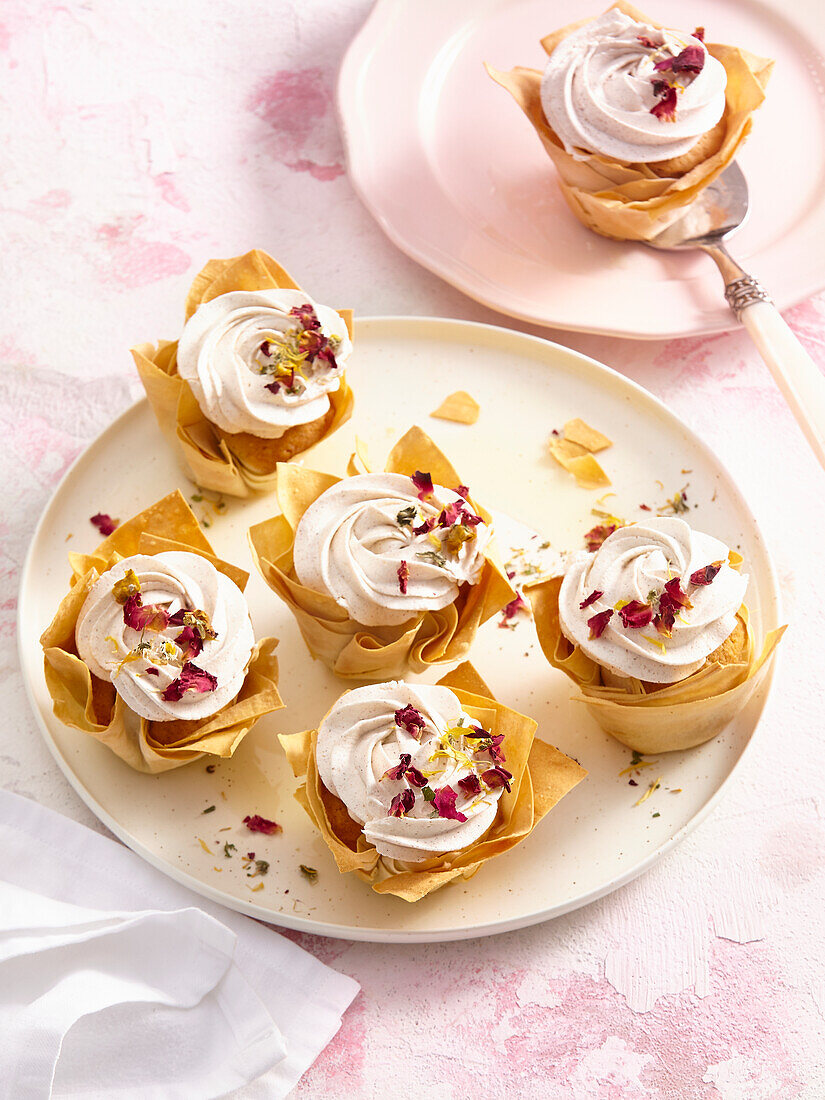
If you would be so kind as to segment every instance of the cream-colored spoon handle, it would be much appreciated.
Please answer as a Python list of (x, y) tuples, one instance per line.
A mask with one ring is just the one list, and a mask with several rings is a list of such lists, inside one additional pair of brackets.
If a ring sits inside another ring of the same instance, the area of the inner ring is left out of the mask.
[(725, 280), (725, 296), (732, 309), (750, 335), (822, 467), (825, 468), (825, 376), (803, 347), (759, 283), (744, 272), (720, 244), (705, 249), (716, 262)]
[(740, 320), (750, 335), (820, 463), (825, 469), (825, 377), (773, 304), (768, 301), (759, 301), (741, 310)]

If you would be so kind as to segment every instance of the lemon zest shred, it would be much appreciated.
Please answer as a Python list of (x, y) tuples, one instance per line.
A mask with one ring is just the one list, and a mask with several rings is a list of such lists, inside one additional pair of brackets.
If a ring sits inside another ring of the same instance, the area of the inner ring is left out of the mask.
[(197, 839), (203, 850), (209, 854), (214, 856), (214, 853), (202, 838), (198, 837)]
[(258, 892), (264, 888), (264, 882), (259, 882), (256, 886), (252, 887), (247, 884), (247, 888), (252, 892)]
[(640, 797), (634, 804), (634, 806), (638, 806), (648, 800), (655, 791), (659, 789), (661, 782), (661, 777), (660, 777), (650, 784), (647, 792)]
[(660, 641), (659, 640), (647, 635), (641, 635), (642, 640), (645, 640), (656, 646), (665, 654), (667, 650), (665, 643)]

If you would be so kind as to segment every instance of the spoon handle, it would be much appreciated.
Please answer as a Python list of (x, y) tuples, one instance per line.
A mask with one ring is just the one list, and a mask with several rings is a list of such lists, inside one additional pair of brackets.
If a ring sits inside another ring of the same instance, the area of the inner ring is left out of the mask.
[(825, 376), (801, 344), (759, 283), (744, 272), (723, 247), (713, 246), (705, 249), (716, 262), (725, 280), (725, 295), (732, 309), (750, 335), (820, 463), (825, 469)]

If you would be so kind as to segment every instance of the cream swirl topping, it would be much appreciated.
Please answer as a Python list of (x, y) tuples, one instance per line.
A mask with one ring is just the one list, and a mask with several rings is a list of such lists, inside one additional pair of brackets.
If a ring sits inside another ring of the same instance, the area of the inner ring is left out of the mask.
[(661, 517), (615, 530), (595, 553), (578, 555), (567, 568), (559, 594), (559, 619), (562, 632), (590, 658), (613, 673), (655, 683), (671, 683), (685, 678), (700, 668), (709, 654), (727, 639), (736, 625), (736, 614), (742, 603), (749, 579), (728, 565), (728, 548), (717, 538), (691, 529), (687, 523), (675, 517)]
[(346, 610), (351, 619), (367, 626), (398, 625), (421, 611), (441, 609), (455, 600), (463, 583), (477, 584), (485, 562), (484, 553), (492, 532), (458, 492), (436, 485), (429, 494), (417, 489), (413, 479), (400, 474), (384, 473), (350, 476), (323, 492), (303, 514), (296, 531), (293, 551), (294, 569), (301, 584), (329, 595)]
[(235, 583), (198, 554), (170, 550), (156, 555), (136, 555), (124, 558), (99, 578), (88, 593), (76, 622), (77, 652), (95, 676), (111, 682), (130, 710), (149, 720), (202, 719), (218, 712), (236, 696), (242, 686), (255, 642), (246, 600)]
[[(725, 106), (726, 72), (723, 65), (708, 53), (701, 40), (683, 32), (660, 29), (635, 21), (622, 12), (610, 10), (564, 38), (551, 53), (541, 83), (541, 104), (548, 122), (572, 156), (581, 155), (582, 150), (631, 163), (659, 161), (684, 154), (721, 119)], [(655, 69), (656, 65), (678, 57), (686, 47), (694, 47), (701, 62), (687, 70)], [(675, 89), (675, 114), (663, 113), (657, 106), (668, 89)]]
[(303, 291), (288, 289), (228, 292), (200, 305), (185, 325), (178, 344), (176, 369), (192, 388), (204, 416), (228, 433), (248, 432), (263, 438), (279, 438), (289, 428), (317, 420), (330, 410), (329, 394), (339, 388), (341, 375), (352, 348), (344, 320), (334, 309), (314, 302)]
[(319, 774), (326, 788), (344, 802), (351, 817), (363, 826), (363, 835), (383, 857), (417, 863), (439, 854), (462, 849), (478, 840), (489, 829), (496, 815), (499, 798), (512, 777), (502, 766), (501, 738), (495, 739), (464, 712), (457, 696), (447, 688), (394, 681), (355, 689), (342, 695), (317, 730), (316, 759)]

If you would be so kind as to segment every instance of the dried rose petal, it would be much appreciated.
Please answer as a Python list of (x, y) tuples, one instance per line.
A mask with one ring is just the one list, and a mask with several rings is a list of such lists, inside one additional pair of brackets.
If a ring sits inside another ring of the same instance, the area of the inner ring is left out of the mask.
[(511, 790), (510, 781), (513, 777), (511, 773), (498, 765), (482, 773), (481, 778), (489, 788), (504, 787), (508, 792)]
[(654, 617), (653, 624), (658, 632), (667, 637), (672, 636), (672, 629), (675, 622), (676, 609), (671, 604), (664, 594), (659, 603), (659, 611)]
[(450, 785), (437, 789), (434, 793), (433, 805), (439, 816), (446, 819), (451, 819), (460, 822), (464, 822), (467, 820), (466, 815), (456, 810), (455, 805), (457, 797), (457, 793)]
[(438, 526), (446, 528), (455, 524), (462, 512), (462, 506), (456, 502), (452, 502), (441, 512), (438, 518)]
[[(245, 824), (250, 831), (270, 835), (276, 834), (281, 831), (282, 827), (274, 821), (265, 818), (256, 814), (254, 815), (247, 815), (243, 820), (243, 824)], [(247, 859), (254, 859), (254, 853), (247, 853)]]
[(170, 683), (161, 696), (166, 701), (179, 701), (185, 693), (189, 691), (200, 694), (212, 692), (217, 688), (217, 680), (216, 676), (187, 661), (183, 666), (179, 677)]
[(617, 528), (617, 524), (602, 524), (594, 527), (584, 535), (585, 544), (588, 551), (593, 552), (599, 549), (604, 542)]
[(427, 534), (435, 528), (438, 522), (437, 517), (429, 517), (422, 522), (419, 526), (412, 528), (413, 534), (418, 535), (422, 535)]
[(282, 382), (280, 381), (276, 380), (269, 383), (265, 384), (264, 388), (272, 393), (277, 395), (282, 387)]
[(142, 631), (147, 629), (158, 632), (163, 631), (169, 624), (169, 613), (163, 608), (155, 604), (143, 605), (140, 593), (138, 592), (128, 597), (123, 607), (123, 618), (126, 625), (135, 630)]
[(260, 351), (264, 356), (269, 357), (271, 353), (271, 342), (268, 340), (264, 340), (260, 346)]
[(433, 494), (434, 489), (432, 479), (430, 473), (416, 470), (411, 479), (417, 491), (418, 498), (422, 501)]
[(426, 721), (419, 711), (408, 703), (405, 707), (395, 711), (394, 718), (397, 725), (416, 738), (418, 738), (421, 730), (425, 727)]
[(469, 488), (464, 485), (459, 485), (454, 490), (457, 494), (467, 500), (469, 496)]
[(480, 781), (477, 775), (473, 773), (464, 778), (460, 779), (457, 784), (460, 789), (469, 797), (480, 794), (482, 790)]
[(689, 609), (693, 606), (689, 598), (681, 589), (680, 579), (676, 577), (665, 583), (664, 588), (667, 595), (672, 604), (676, 608), (682, 608)]
[(203, 640), (198, 630), (194, 626), (187, 625), (175, 639), (176, 644), (182, 649), (184, 662), (199, 655), (203, 648)]
[(321, 329), (321, 325), (313, 306), (309, 303), (305, 303), (301, 305), (294, 307), (289, 311), (289, 315), (297, 319), (305, 331), (317, 331)]
[(390, 768), (382, 775), (381, 779), (401, 780), (405, 772), (410, 765), (411, 761), (411, 754), (405, 753), (400, 756), (398, 765)]
[(700, 41), (704, 42), (705, 32), (705, 28), (702, 26), (695, 28), (692, 36)]
[(614, 613), (612, 608), (596, 614), (587, 620), (587, 624), (590, 629), (590, 639), (595, 639), (600, 638)]
[(655, 42), (649, 37), (644, 35), (640, 35), (636, 38), (642, 46), (648, 49), (657, 49), (662, 46), (663, 42)]
[(408, 561), (402, 560), (399, 565), (397, 571), (397, 575), (399, 583), (399, 587), (402, 594), (407, 594), (407, 585), (409, 573)]
[(527, 609), (528, 605), (521, 594), (517, 593), (516, 597), (505, 606), (502, 610), (499, 625), (501, 627), (507, 627), (510, 621), (520, 612)]
[(701, 46), (688, 45), (675, 57), (663, 60), (654, 65), (654, 71), (665, 71), (670, 70), (676, 73), (687, 72), (697, 74), (701, 72), (705, 63), (705, 51)]
[(620, 609), (619, 613), (622, 623), (625, 628), (639, 629), (648, 626), (651, 622), (653, 618), (653, 609), (651, 605), (641, 602), (637, 600), (633, 600)]
[(468, 526), (473, 527), (484, 522), (483, 521), (482, 517), (471, 512), (468, 509), (464, 508), (461, 515), (461, 524)]
[(579, 605), (580, 609), (584, 609), (590, 606), (603, 596), (603, 591), (599, 590), (594, 590)]
[(388, 816), (399, 817), (405, 816), (414, 807), (415, 799), (415, 793), (408, 788), (393, 797), (388, 812)]
[(415, 787), (422, 788), (427, 785), (427, 779), (420, 770), (413, 766), (408, 766), (405, 771), (405, 777), (407, 781)]
[(661, 121), (675, 121), (676, 116), (677, 96), (676, 88), (666, 84), (665, 82), (656, 82), (654, 85), (654, 91), (657, 95), (661, 94), (656, 90), (659, 84), (663, 84), (667, 90), (663, 92), (658, 102), (650, 109), (650, 113)]
[(113, 533), (119, 525), (119, 521), (104, 513), (98, 513), (90, 517), (90, 522), (97, 528), (101, 535), (107, 537)]
[(703, 586), (711, 584), (723, 566), (723, 561), (717, 561), (706, 566), (694, 572), (690, 577), (690, 583), (697, 586)]
[(153, 666), (145, 668), (145, 674), (149, 675), (156, 676), (160, 674), (160, 670)]

